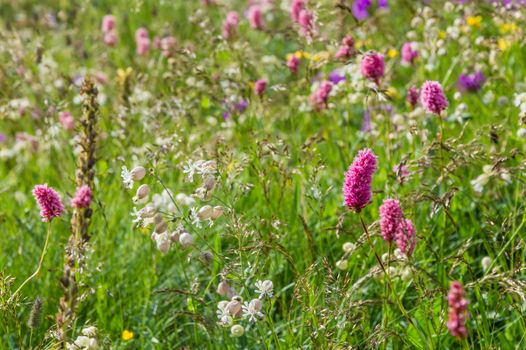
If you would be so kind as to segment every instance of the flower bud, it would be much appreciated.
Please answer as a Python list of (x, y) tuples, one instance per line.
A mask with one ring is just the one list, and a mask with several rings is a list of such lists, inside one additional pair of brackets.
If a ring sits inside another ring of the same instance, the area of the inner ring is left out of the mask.
[(231, 328), (231, 333), (233, 337), (240, 337), (244, 334), (244, 330), (243, 326), (239, 325), (233, 325)]
[(350, 242), (345, 242), (347, 243), (344, 243), (342, 247), (344, 252), (347, 253), (348, 253), (355, 249), (355, 244), (354, 244)]
[(141, 166), (138, 166), (131, 170), (130, 175), (133, 181), (139, 181), (143, 179), (144, 178), (146, 174), (146, 170), (145, 168)]
[(198, 211), (197, 216), (202, 220), (210, 219), (212, 216), (214, 208), (209, 205), (205, 205)]
[(194, 243), (194, 239), (192, 235), (186, 232), (185, 232), (180, 235), (179, 240), (180, 244), (185, 248), (190, 246)]
[(223, 209), (221, 206), (215, 206), (213, 209), (211, 217), (212, 220), (214, 220), (218, 218), (223, 215), (224, 210)]
[(255, 310), (260, 311), (262, 308), (263, 304), (261, 300), (259, 299), (254, 299), (250, 301), (249, 307), (254, 309)]
[(487, 271), (491, 265), (492, 262), (490, 257), (486, 256), (481, 260), (481, 264), (484, 271)]
[(168, 225), (165, 221), (161, 221), (161, 222), (157, 224), (155, 228), (155, 232), (159, 234), (162, 233), (166, 232)]
[(236, 300), (231, 300), (227, 305), (227, 309), (231, 316), (238, 316), (241, 314), (242, 310), (242, 303)]
[(149, 187), (147, 184), (143, 184), (137, 189), (136, 194), (136, 199), (139, 200), (143, 199), (148, 196), (150, 188)]
[(217, 293), (222, 296), (224, 296), (228, 295), (231, 289), (231, 288), (227, 281), (224, 280), (219, 283), (217, 289)]
[(343, 259), (336, 262), (336, 267), (341, 270), (346, 270), (348, 267), (348, 261), (344, 259)]

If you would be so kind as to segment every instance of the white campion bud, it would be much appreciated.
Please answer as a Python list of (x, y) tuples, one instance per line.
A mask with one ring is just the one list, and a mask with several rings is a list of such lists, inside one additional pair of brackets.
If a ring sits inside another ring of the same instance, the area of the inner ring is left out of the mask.
[(216, 220), (218, 218), (223, 215), (224, 211), (224, 209), (220, 206), (215, 206), (213, 209), (211, 217), (212, 220)]
[(139, 181), (143, 179), (144, 178), (146, 174), (146, 170), (145, 168), (141, 166), (138, 166), (131, 170), (130, 175), (133, 181)]
[(491, 265), (492, 261), (490, 257), (486, 256), (482, 258), (481, 263), (482, 267), (484, 271), (487, 271)]

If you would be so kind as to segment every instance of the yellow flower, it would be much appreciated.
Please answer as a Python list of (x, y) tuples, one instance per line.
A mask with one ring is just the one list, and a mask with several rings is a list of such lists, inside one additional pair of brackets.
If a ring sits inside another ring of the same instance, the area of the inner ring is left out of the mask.
[(439, 38), (441, 39), (445, 39), (447, 35), (446, 31), (443, 31), (443, 30), (439, 32)]
[(322, 51), (318, 53), (317, 53), (312, 56), (312, 61), (317, 62), (323, 61), (324, 60), (328, 60), (330, 55), (329, 54), (327, 51)]
[(128, 341), (132, 339), (133, 339), (134, 335), (134, 333), (128, 330), (124, 330), (122, 333), (122, 338), (124, 341)]
[(121, 84), (122, 84), (130, 77), (133, 72), (133, 68), (129, 67), (124, 70), (119, 68), (117, 71), (117, 81)]
[(387, 96), (388, 96), (392, 99), (395, 99), (399, 97), (399, 93), (398, 93), (397, 89), (391, 86), (387, 88), (386, 92), (385, 92)]
[(389, 49), (387, 54), (390, 58), (394, 58), (398, 56), (398, 51), (396, 49), (390, 48), (392, 49)]
[(467, 24), (472, 27), (477, 27), (478, 29), (481, 25), (482, 17), (480, 16), (468, 16), (466, 20)]
[(498, 46), (501, 51), (505, 51), (510, 48), (511, 44), (509, 41), (503, 38), (499, 38), (497, 42)]
[(511, 33), (515, 32), (518, 28), (516, 24), (517, 23), (512, 22), (510, 23), (505, 23), (501, 25), (500, 25), (499, 29), (502, 34)]
[(364, 41), (362, 40), (357, 40), (355, 44), (356, 48), (360, 49), (360, 48), (364, 46)]
[(310, 54), (304, 51), (298, 50), (300, 51), (296, 51), (294, 54), (297, 58), (301, 59), (303, 58), (308, 59), (310, 58)]

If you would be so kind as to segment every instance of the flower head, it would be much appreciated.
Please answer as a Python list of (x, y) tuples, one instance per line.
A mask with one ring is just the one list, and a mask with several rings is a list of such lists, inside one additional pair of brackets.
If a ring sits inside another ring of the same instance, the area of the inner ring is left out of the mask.
[(247, 16), (248, 16), (249, 21), (252, 28), (260, 30), (263, 28), (263, 23), (262, 12), (260, 7), (256, 5), (254, 5), (249, 8)]
[(76, 208), (87, 208), (91, 204), (92, 196), (92, 191), (89, 186), (85, 185), (84, 185), (77, 189), (75, 196), (72, 200), (72, 206)]
[(465, 325), (467, 317), (467, 307), (469, 303), (467, 299), (465, 299), (464, 294), (464, 290), (462, 285), (459, 281), (455, 281), (451, 283), (450, 290), (448, 296), (448, 303), (449, 307), (448, 316), (447, 327), (451, 334), (451, 335), (459, 338), (463, 338), (467, 337), (467, 329)]
[(369, 15), (368, 11), (372, 4), (372, 0), (355, 0), (352, 5), (352, 13), (355, 18), (360, 21), (366, 19)]
[(47, 222), (51, 221), (55, 217), (61, 216), (64, 212), (64, 207), (61, 201), (59, 194), (53, 189), (49, 187), (45, 184), (41, 185), (36, 185), (32, 192), (41, 210), (40, 214), (42, 218), (42, 221)]
[(407, 92), (407, 98), (406, 96), (407, 101), (413, 109), (417, 105), (419, 97), (419, 92), (417, 88), (413, 86), (409, 88)]
[(257, 96), (261, 96), (264, 92), (268, 83), (266, 79), (260, 79), (254, 82), (254, 92)]
[(397, 245), (400, 251), (407, 256), (411, 256), (414, 250), (416, 243), (416, 232), (413, 224), (411, 220), (407, 219), (402, 219), (397, 229), (395, 236)]
[(290, 8), (290, 15), (291, 19), (295, 22), (298, 22), (299, 20), (299, 15), (302, 9), (303, 11), (305, 4), (305, 0), (292, 0), (292, 2)]
[(259, 295), (259, 299), (263, 299), (266, 295), (267, 296), (272, 299), (273, 293), (273, 282), (269, 280), (263, 280), (265, 281), (258, 280), (255, 284), (256, 289), (255, 292)]
[(292, 73), (295, 74), (297, 73), (299, 65), (300, 65), (300, 60), (296, 55), (292, 54), (287, 60), (287, 66)]
[(433, 113), (438, 115), (448, 106), (448, 102), (441, 85), (435, 81), (426, 81), (421, 88), (420, 97), (421, 102), (424, 107), (428, 112)]
[(376, 51), (371, 51), (363, 56), (361, 63), (361, 71), (362, 75), (370, 80), (374, 81), (378, 86), (381, 77), (383, 77), (385, 68), (384, 63), (384, 56), (375, 52)]
[(392, 241), (397, 233), (399, 228), (400, 223), (403, 219), (403, 213), (398, 200), (392, 199), (386, 199), (380, 207), (379, 209), (380, 213), (380, 223), (381, 233), (384, 240), (388, 241)]
[(373, 173), (377, 170), (377, 159), (372, 150), (366, 148), (360, 151), (349, 168), (345, 175), (345, 179), (343, 187), (343, 192), (345, 200), (345, 203), (349, 209), (359, 212), (370, 202), (372, 196), (371, 185)]
[(419, 56), (419, 52), (416, 50), (415, 45), (417, 45), (413, 42), (407, 42), (402, 46), (401, 53), (402, 62), (410, 64), (414, 63), (414, 60)]
[(239, 16), (237, 12), (233, 11), (232, 11), (227, 14), (225, 21), (223, 25), (223, 36), (225, 39), (229, 39), (234, 35), (238, 25), (239, 21)]
[(484, 75), (480, 70), (472, 74), (461, 74), (457, 82), (457, 86), (460, 91), (471, 92), (477, 92), (482, 86), (486, 79)]
[(327, 103), (330, 92), (332, 91), (333, 85), (330, 81), (323, 81), (315, 91), (310, 95), (309, 100), (310, 103), (315, 110), (319, 110), (323, 109), (327, 107)]
[(106, 33), (114, 29), (115, 29), (115, 23), (116, 25), (115, 17), (112, 15), (106, 15), (103, 17), (102, 24), (102, 31)]

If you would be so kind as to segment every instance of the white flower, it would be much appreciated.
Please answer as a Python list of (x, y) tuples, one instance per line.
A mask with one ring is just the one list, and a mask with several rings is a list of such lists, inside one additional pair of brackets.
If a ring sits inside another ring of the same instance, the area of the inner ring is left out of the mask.
[(132, 189), (134, 181), (133, 183), (133, 180), (131, 174), (126, 167), (127, 166), (122, 166), (122, 168), (121, 175), (124, 186), (129, 189)]
[(233, 319), (230, 315), (230, 313), (227, 306), (228, 306), (228, 302), (226, 301), (222, 301), (218, 303), (216, 313), (219, 320), (218, 323), (222, 326), (226, 327), (231, 325), (233, 321)]
[(242, 308), (243, 312), (243, 318), (248, 319), (249, 322), (255, 322), (260, 319), (264, 318), (264, 314), (260, 311), (262, 306), (262, 302), (258, 299), (254, 299), (253, 301), (247, 302), (244, 303)]
[(272, 299), (273, 295), (273, 282), (269, 280), (262, 281), (260, 280), (255, 283), (256, 290), (255, 291), (258, 295), (259, 293), (259, 298), (262, 299), (266, 296), (267, 296)]
[(192, 181), (195, 173), (197, 172), (197, 170), (199, 167), (200, 166), (199, 161), (194, 163), (190, 160), (189, 159), (183, 169), (183, 173), (187, 174), (187, 177), (189, 181)]

